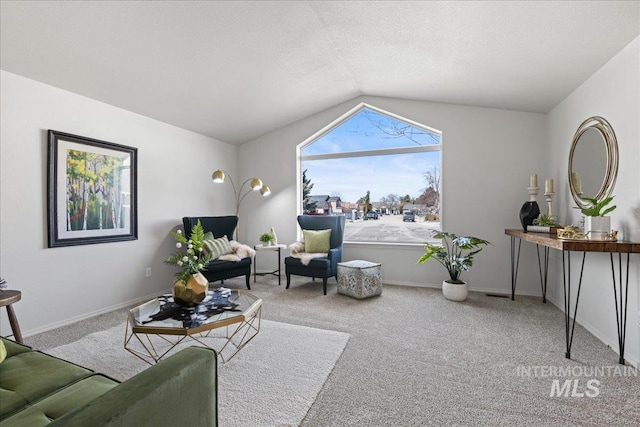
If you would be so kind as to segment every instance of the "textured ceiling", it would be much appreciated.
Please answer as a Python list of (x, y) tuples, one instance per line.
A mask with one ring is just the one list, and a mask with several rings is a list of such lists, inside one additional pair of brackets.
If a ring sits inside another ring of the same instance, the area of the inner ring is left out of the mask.
[(1, 1), (0, 65), (2, 69), (236, 145), (362, 94), (546, 113), (640, 33), (640, 1), (577, 1), (470, 1), (347, 1), (159, 2), (145, 1), (17, 2)]

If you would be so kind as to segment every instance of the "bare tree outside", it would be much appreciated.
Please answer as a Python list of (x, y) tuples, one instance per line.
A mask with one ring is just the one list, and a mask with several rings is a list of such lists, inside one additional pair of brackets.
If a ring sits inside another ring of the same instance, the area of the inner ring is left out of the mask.
[[(311, 205), (313, 201), (329, 198), (340, 198), (340, 206), (332, 202), (332, 215), (345, 215), (347, 220), (345, 226), (345, 241), (356, 242), (386, 242), (420, 244), (431, 239), (431, 232), (440, 228), (440, 174), (439, 170), (442, 134), (438, 131), (378, 110), (364, 108), (354, 113), (348, 118), (327, 126), (326, 132), (301, 148), (299, 161), (303, 184), (303, 194), (304, 212), (316, 213)], [(408, 222), (404, 220), (403, 210), (410, 210), (415, 213), (415, 219)]]
[(416, 199), (416, 203), (424, 204), (432, 209), (433, 213), (439, 214), (440, 210), (440, 171), (437, 166), (433, 166), (432, 168), (424, 173), (424, 178), (427, 185), (422, 194)]
[(381, 197), (379, 201), (384, 204), (385, 204), (389, 206), (393, 206), (397, 205), (400, 199), (399, 195), (393, 194), (388, 194), (388, 195)]
[(418, 145), (425, 145), (419, 141), (418, 138), (426, 136), (431, 143), (438, 144), (440, 143), (440, 138), (432, 133), (420, 129), (410, 125), (388, 117), (373, 113), (368, 110), (363, 110), (366, 117), (372, 125), (380, 131), (387, 138), (405, 138), (413, 142)]

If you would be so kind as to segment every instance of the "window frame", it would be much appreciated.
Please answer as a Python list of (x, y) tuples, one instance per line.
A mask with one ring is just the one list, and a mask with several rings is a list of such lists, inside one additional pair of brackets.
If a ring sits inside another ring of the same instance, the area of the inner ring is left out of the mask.
[[(443, 184), (443, 132), (439, 130), (365, 103), (360, 103), (333, 121), (316, 132), (296, 146), (296, 215), (301, 215), (303, 211), (302, 190), (302, 162), (306, 160), (319, 160), (388, 155), (419, 153), (434, 151), (440, 152), (439, 168), (440, 172), (440, 230), (444, 229), (443, 200), (442, 190)], [(341, 125), (365, 109), (375, 112), (414, 127), (439, 136), (440, 140), (439, 144), (433, 144), (421, 146), (411, 146), (398, 148), (352, 151), (326, 154), (302, 155), (302, 150), (307, 146), (313, 143), (318, 139)], [(345, 239), (344, 243), (350, 246), (418, 246), (422, 247), (425, 243), (401, 242), (349, 241)]]

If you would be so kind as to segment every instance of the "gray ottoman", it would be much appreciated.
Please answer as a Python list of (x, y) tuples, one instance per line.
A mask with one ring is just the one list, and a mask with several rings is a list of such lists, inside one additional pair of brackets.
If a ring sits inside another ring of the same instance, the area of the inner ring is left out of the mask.
[(381, 264), (360, 260), (338, 263), (337, 268), (337, 277), (338, 280), (337, 293), (360, 299), (382, 294), (382, 285)]

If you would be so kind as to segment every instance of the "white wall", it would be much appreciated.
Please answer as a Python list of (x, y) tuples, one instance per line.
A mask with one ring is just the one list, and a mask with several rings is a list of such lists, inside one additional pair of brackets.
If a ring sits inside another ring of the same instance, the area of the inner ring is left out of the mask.
[[(538, 173), (541, 178), (546, 177), (544, 116), (539, 114), (374, 97), (359, 97), (263, 136), (240, 147), (240, 170), (243, 176), (258, 175), (270, 184), (273, 194), (267, 199), (247, 198), (243, 205), (241, 223), (247, 239), (253, 244), (261, 233), (275, 226), (280, 243), (293, 243), (296, 239), (296, 153), (295, 146), (361, 102), (372, 105), (442, 131), (443, 135), (443, 225), (446, 230), (461, 234), (470, 234), (487, 239), (494, 244), (478, 255), (474, 267), (462, 277), (469, 282), (471, 289), (504, 293), (510, 293), (510, 240), (504, 233), (504, 228), (519, 228), (519, 209), (528, 198), (527, 190), (530, 173)], [(382, 246), (346, 244), (344, 254), (345, 259), (363, 259), (382, 262), (385, 283), (438, 287), (447, 274), (438, 263), (417, 265), (416, 261), (423, 252), (421, 246)], [(521, 265), (518, 292), (535, 295), (541, 295), (536, 265)], [(533, 256), (535, 249), (523, 246), (522, 257)]]
[[(232, 197), (214, 190), (209, 174), (220, 164), (234, 172), (237, 159), (236, 147), (13, 74), (2, 71), (0, 75), (1, 117), (0, 144), (0, 223), (0, 275), (8, 280), (10, 288), (22, 290), (22, 301), (14, 305), (22, 330), (26, 335), (112, 309), (169, 288), (175, 268), (161, 263), (175, 249), (169, 231), (180, 225), (184, 215), (215, 215), (228, 213)], [(46, 135), (48, 128), (138, 148), (138, 211), (139, 239), (134, 241), (47, 249), (46, 169), (47, 141)], [(0, 321), (3, 336), (10, 332), (4, 309)], [(152, 278), (145, 278), (145, 267), (152, 267)]]
[[(618, 177), (613, 193), (617, 209), (611, 213), (613, 229), (622, 230), (622, 236), (625, 240), (640, 241), (640, 36), (632, 42), (549, 113), (547, 119), (547, 132), (546, 158), (561, 194), (561, 219), (566, 223), (579, 224), (580, 212), (573, 208), (574, 204), (568, 189), (567, 166), (570, 147), (573, 136), (581, 122), (590, 116), (602, 116), (610, 122), (617, 136), (620, 158)], [(609, 256), (605, 254), (589, 253), (586, 260), (585, 270), (577, 317), (579, 323), (618, 352), (614, 298), (611, 281), (612, 276)], [(626, 349), (625, 356), (631, 362), (637, 364), (640, 359), (640, 296), (639, 287), (640, 255), (631, 255)], [(552, 266), (555, 270), (555, 281), (551, 281), (549, 293), (555, 304), (562, 309), (563, 301), (561, 258), (556, 252)], [(574, 256), (572, 266), (574, 272), (579, 272), (578, 256)]]

